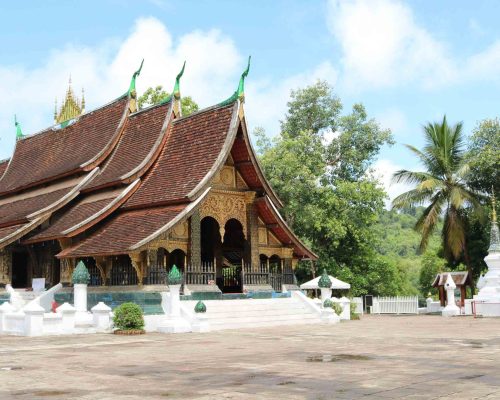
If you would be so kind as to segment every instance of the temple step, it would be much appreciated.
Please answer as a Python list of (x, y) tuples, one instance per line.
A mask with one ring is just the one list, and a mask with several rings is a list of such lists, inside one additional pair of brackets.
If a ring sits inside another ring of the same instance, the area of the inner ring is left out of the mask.
[[(220, 301), (214, 300), (204, 301), (207, 308), (206, 317), (210, 325), (211, 330), (233, 329), (284, 325), (315, 324), (320, 322), (319, 316), (298, 299), (292, 298), (284, 299), (268, 299), (224, 300)], [(185, 301), (183, 305), (194, 308), (196, 301)]]

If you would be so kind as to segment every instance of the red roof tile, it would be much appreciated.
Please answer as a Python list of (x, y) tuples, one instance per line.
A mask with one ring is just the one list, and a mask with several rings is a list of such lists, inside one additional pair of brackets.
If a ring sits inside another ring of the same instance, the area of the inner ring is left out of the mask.
[(93, 202), (85, 202), (81, 201), (75, 204), (71, 207), (63, 212), (61, 215), (57, 216), (49, 227), (35, 234), (25, 241), (27, 243), (31, 243), (48, 240), (59, 238), (64, 236), (62, 232), (76, 225), (90, 217), (101, 210), (113, 200), (113, 198), (108, 199), (104, 199)]
[(25, 225), (26, 224), (18, 224), (16, 225), (10, 226), (8, 227), (0, 228), (0, 239), (1, 239), (13, 233)]
[(64, 196), (71, 191), (74, 187), (68, 187), (47, 193), (3, 204), (0, 205), (0, 226), (15, 223), (28, 221), (27, 216), (52, 204)]
[(0, 182), (0, 195), (25, 188), (81, 169), (81, 165), (91, 160), (107, 147), (111, 140), (117, 137), (117, 128), (127, 106), (128, 97), (121, 97), (109, 105), (83, 115), (77, 121), (63, 129), (55, 130), (51, 128), (39, 133), (17, 141), (14, 154), (11, 162)]
[(151, 152), (155, 149), (155, 145), (160, 146), (162, 127), (165, 121), (170, 105), (169, 103), (139, 112), (130, 116), (123, 134), (119, 142), (115, 148), (111, 157), (104, 166), (100, 175), (90, 183), (86, 189), (99, 187), (114, 182), (120, 181), (120, 177), (128, 173), (140, 165), (148, 156), (152, 156)]
[(9, 159), (5, 159), (7, 160), (1, 160), (0, 163), (0, 180), (7, 167), (9, 162)]
[(127, 253), (130, 247), (151, 235), (168, 223), (186, 208), (186, 205), (177, 205), (141, 210), (135, 210), (124, 212), (115, 216), (87, 238), (82, 240), (79, 244), (64, 250), (56, 256), (63, 258), (66, 257), (80, 257), (100, 255), (123, 254)]
[(183, 199), (196, 187), (212, 168), (223, 149), (230, 127), (234, 109), (233, 105), (209, 109), (172, 122), (172, 130), (157, 161), (145, 176), (143, 184), (127, 202), (124, 207), (134, 207), (158, 203), (165, 203)]

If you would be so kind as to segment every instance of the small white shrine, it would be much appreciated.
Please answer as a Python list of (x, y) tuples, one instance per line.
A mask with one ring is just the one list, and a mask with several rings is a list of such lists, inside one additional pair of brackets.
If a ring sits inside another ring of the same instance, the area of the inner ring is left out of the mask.
[(479, 279), (478, 283), (479, 293), (474, 296), (474, 302), (476, 314), (486, 317), (500, 317), (500, 237), (496, 213), (496, 202), (493, 194), (492, 203), (492, 218), (490, 236), (490, 245), (488, 250), (488, 254), (484, 259), (488, 267), (487, 273)]

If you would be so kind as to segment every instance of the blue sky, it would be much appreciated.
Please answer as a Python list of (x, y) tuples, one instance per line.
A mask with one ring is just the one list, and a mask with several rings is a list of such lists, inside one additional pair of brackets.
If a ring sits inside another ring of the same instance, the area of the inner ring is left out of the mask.
[(0, 158), (10, 157), (14, 146), (13, 113), (17, 114), (25, 133), (31, 134), (52, 124), (54, 98), (63, 96), (71, 73), (75, 91), (85, 88), (88, 108), (96, 107), (118, 96), (127, 89), (130, 76), (144, 56), (146, 62), (138, 84), (139, 91), (155, 83), (170, 88), (183, 60), (187, 60), (186, 72), (182, 82), (182, 93), (193, 96), (202, 106), (208, 106), (230, 95), (234, 89), (248, 54), (252, 54), (252, 68), (247, 84), (247, 114), (251, 127), (263, 125), (270, 136), (276, 133), (291, 89), (309, 84), (320, 78), (330, 82), (348, 110), (354, 102), (363, 102), (370, 116), (394, 132), (397, 145), (382, 150), (376, 170), (392, 197), (404, 188), (388, 185), (388, 177), (397, 167), (416, 168), (415, 163), (400, 143), (421, 144), (421, 125), (427, 121), (440, 119), (445, 112), (451, 121), (464, 121), (468, 133), (480, 119), (498, 117), (500, 78), (500, 3), (496, 1), (408, 1), (386, 0), (354, 1), (154, 1), (19, 2), (1, 2), (0, 11), (5, 17), (0, 26), (0, 93)]

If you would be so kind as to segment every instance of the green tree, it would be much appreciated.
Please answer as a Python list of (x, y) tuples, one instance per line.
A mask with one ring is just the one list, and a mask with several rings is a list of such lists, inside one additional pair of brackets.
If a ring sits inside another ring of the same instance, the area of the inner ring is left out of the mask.
[[(150, 87), (139, 97), (138, 101), (138, 105), (140, 109), (153, 105), (157, 104), (168, 97), (171, 93), (166, 92), (160, 84), (154, 88)], [(189, 96), (181, 97), (181, 105), (182, 115), (185, 116), (192, 114), (194, 112), (198, 111), (199, 107), (197, 103)]]
[(397, 171), (393, 177), (396, 182), (403, 182), (415, 185), (415, 188), (397, 197), (393, 202), (394, 208), (401, 208), (428, 204), (414, 227), (421, 235), (420, 250), (425, 250), (432, 233), (437, 227), (440, 216), (444, 215), (442, 234), (442, 244), (446, 259), (450, 261), (457, 261), (463, 256), (468, 269), (472, 273), (472, 268), (466, 243), (466, 228), (467, 224), (466, 211), (471, 209), (478, 213), (481, 209), (479, 199), (480, 195), (467, 185), (467, 180), (470, 169), (463, 147), (463, 137), (462, 122), (451, 127), (444, 116), (442, 123), (429, 123), (424, 126), (425, 146), (421, 151), (413, 146), (406, 145), (425, 167), (426, 171), (418, 172), (403, 170)]
[(490, 194), (493, 186), (497, 196), (500, 189), (500, 120), (498, 119), (486, 119), (482, 121), (475, 127), (469, 140), (467, 156), (470, 166), (471, 171), (468, 182), (471, 187), (478, 191)]
[[(352, 284), (354, 294), (372, 293), (377, 294), (395, 292), (399, 284), (398, 267), (377, 255), (374, 244), (378, 240), (372, 228), (384, 205), (385, 192), (369, 173), (369, 167), (382, 145), (393, 142), (390, 131), (381, 129), (374, 119), (369, 119), (363, 105), (354, 105), (352, 112), (341, 116), (342, 105), (326, 82), (319, 81), (315, 84), (292, 92), (285, 117), (281, 124), (282, 130), (274, 140), (269, 140), (262, 129), (256, 129), (254, 134), (257, 138), (258, 153), (266, 176), (285, 204), (283, 212), (288, 222), (301, 237), (320, 257), (316, 270), (326, 268), (328, 272), (345, 279)], [(299, 279), (310, 278), (309, 264), (302, 264), (298, 270)]]
[(436, 248), (427, 250), (423, 255), (421, 259), (422, 266), (420, 271), (419, 280), (420, 291), (425, 298), (429, 292), (434, 295), (437, 294), (437, 289), (432, 287), (432, 284), (435, 278), (438, 273), (445, 272), (446, 268), (446, 263), (444, 259), (438, 255)]

